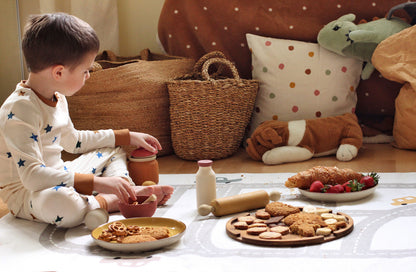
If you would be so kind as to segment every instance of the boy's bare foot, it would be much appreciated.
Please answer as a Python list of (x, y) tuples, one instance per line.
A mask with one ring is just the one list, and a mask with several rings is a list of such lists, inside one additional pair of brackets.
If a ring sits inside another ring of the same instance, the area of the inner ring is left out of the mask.
[(118, 205), (119, 201), (118, 197), (114, 194), (101, 194), (101, 193), (97, 195), (97, 199), (99, 197), (103, 198), (106, 204), (106, 206), (102, 208), (104, 208), (110, 213), (119, 211), (119, 209)]
[[(170, 198), (173, 193), (174, 189), (172, 186), (166, 185), (155, 185), (151, 186), (133, 186), (136, 196), (150, 196), (151, 194), (155, 194), (157, 198), (158, 205), (164, 205)], [(114, 194), (101, 194), (100, 192), (99, 196), (103, 198), (107, 204), (107, 211), (111, 213), (119, 211), (119, 198)]]
[(174, 189), (172, 186), (166, 185), (155, 185), (151, 186), (134, 186), (134, 190), (135, 190), (137, 196), (147, 196), (150, 194), (146, 193), (146, 188), (152, 188), (154, 192), (151, 192), (157, 196), (158, 205), (164, 205), (170, 198), (173, 193)]
[[(118, 196), (114, 194), (104, 194), (100, 193), (97, 197), (99, 196), (104, 199), (107, 205), (106, 207), (107, 211), (111, 213), (114, 212), (118, 212), (119, 210), (119, 204), (120, 200)], [(134, 189), (136, 193), (137, 196), (150, 196), (153, 192), (153, 188), (144, 186), (133, 186), (136, 187), (140, 187), (138, 190)]]

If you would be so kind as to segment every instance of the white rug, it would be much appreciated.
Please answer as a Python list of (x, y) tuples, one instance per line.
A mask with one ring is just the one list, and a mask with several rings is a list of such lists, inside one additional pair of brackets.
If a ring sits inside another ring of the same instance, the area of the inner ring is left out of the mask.
[[(174, 185), (175, 191), (167, 205), (159, 208), (154, 216), (172, 218), (184, 222), (187, 227), (185, 234), (179, 242), (169, 247), (151, 252), (129, 254), (109, 251), (96, 246), (84, 225), (73, 229), (58, 229), (52, 226), (16, 219), (9, 214), (0, 219), (0, 263), (2, 271), (100, 271), (122, 271), (126, 270), (147, 271), (248, 271), (254, 269), (300, 271), (388, 271), (396, 269), (403, 271), (414, 271), (416, 264), (416, 202), (405, 205), (391, 205), (397, 200), (410, 196), (416, 198), (416, 173), (380, 173), (381, 181), (375, 193), (366, 199), (348, 203), (320, 203), (309, 200), (284, 187), (284, 182), (292, 173), (283, 174), (237, 174), (217, 175), (220, 181), (217, 186), (217, 198), (262, 189), (270, 192), (277, 189), (283, 193), (283, 202), (293, 205), (302, 206), (309, 204), (326, 207), (349, 214), (354, 219), (354, 231), (346, 237), (334, 241), (318, 245), (297, 247), (266, 247), (243, 244), (228, 237), (225, 230), (225, 224), (233, 215), (218, 218), (213, 216), (199, 216), (196, 211), (194, 175), (160, 175), (160, 183)], [(109, 221), (124, 219), (120, 214), (112, 214)]]

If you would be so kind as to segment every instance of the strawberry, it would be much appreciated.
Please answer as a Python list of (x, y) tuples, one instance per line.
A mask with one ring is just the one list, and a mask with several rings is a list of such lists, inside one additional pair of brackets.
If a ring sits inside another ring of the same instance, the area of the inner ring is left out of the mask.
[(358, 181), (354, 179), (344, 183), (342, 186), (344, 187), (344, 191), (347, 192), (352, 192), (361, 191), (363, 189), (364, 185), (359, 182)]
[(361, 178), (359, 182), (360, 183), (364, 185), (363, 190), (373, 187), (378, 184), (379, 178), (379, 176), (375, 173), (373, 172), (368, 175)]
[(337, 184), (332, 186), (330, 185), (328, 185), (326, 191), (326, 193), (342, 193), (344, 192), (344, 188), (341, 184)]
[(312, 192), (322, 192), (322, 190), (324, 187), (323, 183), (320, 181), (314, 181), (311, 185), (309, 191)]

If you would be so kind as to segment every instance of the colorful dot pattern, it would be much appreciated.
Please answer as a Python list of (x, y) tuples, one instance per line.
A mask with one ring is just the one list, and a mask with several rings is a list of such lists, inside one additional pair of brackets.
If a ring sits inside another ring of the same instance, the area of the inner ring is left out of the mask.
[[(253, 5), (246, 5), (239, 3), (241, 1), (234, 1), (234, 3), (225, 3), (222, 12), (217, 10), (217, 1), (195, 1), (191, 7), (196, 9), (194, 12), (200, 15), (195, 17), (201, 19), (204, 15), (209, 16), (213, 13), (222, 15), (227, 14), (232, 18), (229, 20), (222, 19), (211, 23), (209, 26), (213, 23), (220, 29), (226, 32), (235, 28), (235, 24), (243, 24), (251, 21), (245, 20), (242, 17), (252, 13)], [(190, 4), (179, 4), (174, 1), (167, 1), (166, 8), (166, 16), (181, 17), (187, 18), (186, 22), (192, 24), (191, 29), (196, 32), (204, 29), (206, 20), (195, 20), (192, 15), (192, 20), (186, 15), (189, 14)], [(312, 16), (309, 14), (314, 14), (322, 9), (319, 3), (311, 3), (307, 0), (293, 2), (291, 1), (286, 1), (292, 5), (293, 10), (302, 15)], [(284, 0), (278, 3), (264, 1), (258, 4), (262, 6), (262, 14), (270, 16), (279, 16), (281, 12), (280, 8), (286, 4)], [(289, 33), (299, 31), (302, 27), (303, 22), (297, 18), (292, 18), (288, 17), (285, 21), (281, 22), (283, 28)], [(342, 14), (350, 12), (351, 0), (336, 1), (341, 3), (325, 3), (327, 10), (337, 11), (340, 10)], [(193, 48), (191, 40), (182, 41), (183, 36), (179, 37), (176, 35), (184, 31), (175, 31), (178, 27), (172, 27), (167, 34), (167, 38), (181, 40), (182, 46), (187, 50)], [(374, 13), (378, 11), (378, 2), (380, 2), (380, 8), (386, 5), (386, 0), (368, 1), (363, 7), (374, 10)], [(270, 28), (267, 26), (261, 26), (254, 23), (248, 25), (247, 32), (264, 32)], [(218, 44), (216, 40), (213, 39), (204, 41), (213, 47), (212, 50), (219, 50), (215, 48)], [(242, 42), (238, 45), (243, 48), (247, 46), (245, 42)], [(390, 7), (396, 5), (392, 3), (387, 6)], [(229, 33), (223, 33), (223, 35), (229, 35)], [(294, 50), (292, 46), (290, 50)], [(266, 42), (269, 44), (272, 42)]]
[(319, 46), (318, 44), (264, 37), (247, 33), (247, 40), (252, 56), (252, 77), (260, 81), (260, 89), (258, 94), (253, 117), (250, 127), (252, 131), (262, 122), (268, 120), (280, 120), (285, 121), (320, 118), (355, 112), (357, 100), (356, 88), (359, 84), (362, 62), (358, 60), (337, 55)]

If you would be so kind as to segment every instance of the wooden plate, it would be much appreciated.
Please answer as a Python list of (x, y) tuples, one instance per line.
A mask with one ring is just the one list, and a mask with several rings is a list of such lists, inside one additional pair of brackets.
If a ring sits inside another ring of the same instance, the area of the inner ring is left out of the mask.
[(347, 235), (352, 232), (353, 228), (353, 219), (348, 215), (344, 213), (336, 213), (344, 216), (347, 218), (347, 226), (334, 232), (327, 236), (320, 235), (311, 237), (302, 237), (302, 236), (290, 233), (286, 235), (283, 235), (281, 239), (263, 239), (256, 235), (252, 235), (248, 234), (246, 230), (240, 230), (235, 228), (233, 224), (238, 221), (238, 217), (243, 216), (249, 216), (247, 215), (255, 216), (254, 213), (249, 213), (241, 214), (237, 216), (232, 218), (227, 222), (226, 227), (226, 231), (228, 236), (240, 242), (250, 244), (266, 246), (303, 246), (308, 245), (319, 244), (331, 241), (342, 237)]

